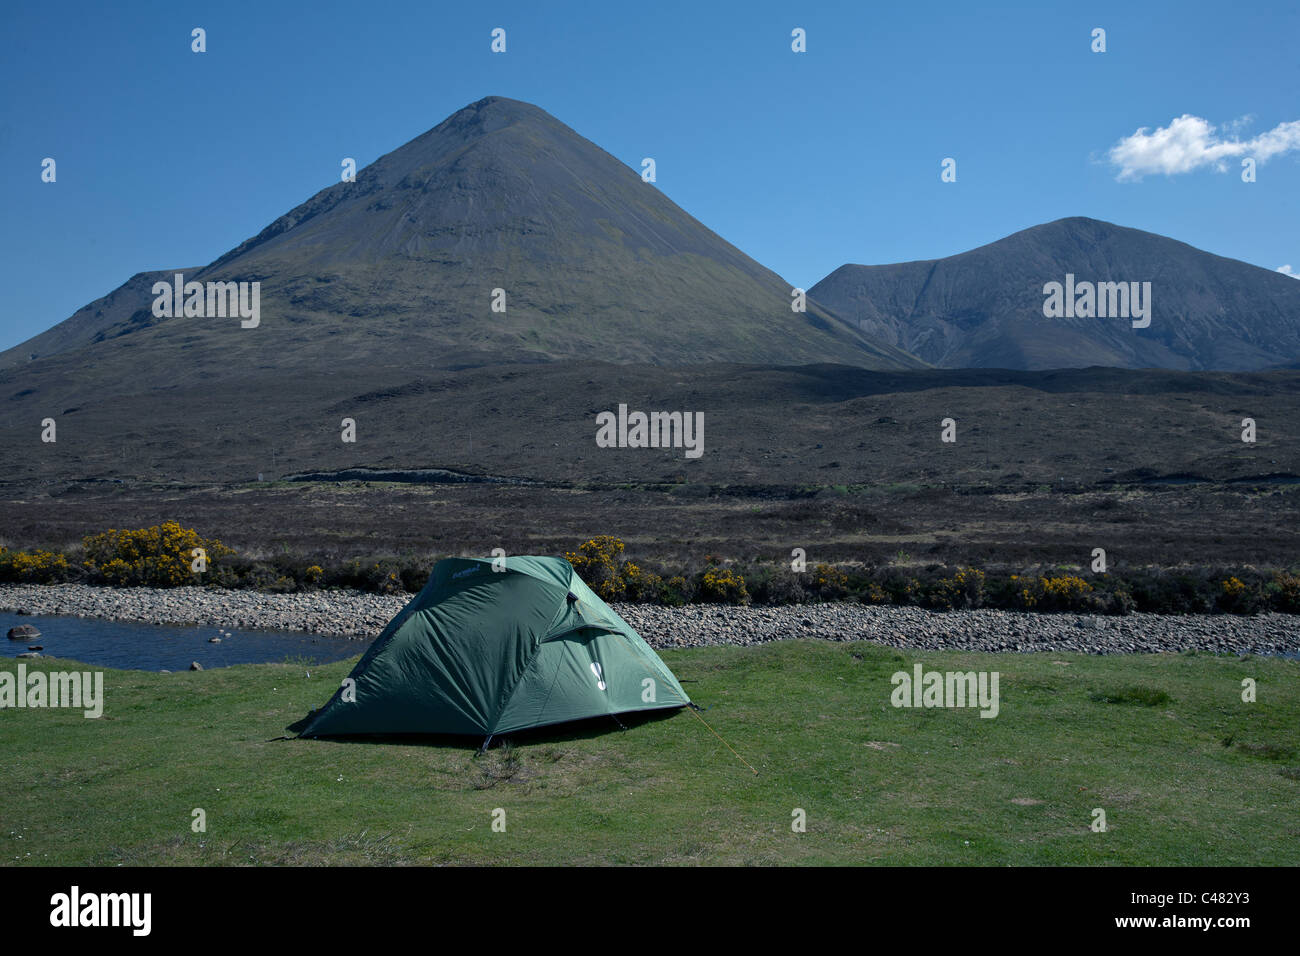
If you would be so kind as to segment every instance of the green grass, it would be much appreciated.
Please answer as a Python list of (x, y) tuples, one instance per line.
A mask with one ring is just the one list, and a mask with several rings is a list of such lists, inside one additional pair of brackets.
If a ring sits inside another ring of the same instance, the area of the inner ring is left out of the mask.
[[(319, 667), (276, 663), (188, 673), (105, 672), (106, 708), (100, 721), (62, 710), (0, 710), (0, 859), (15, 864), (928, 864), (1300, 864), (1300, 746), (1300, 661), (1193, 654), (1112, 657), (905, 652), (869, 645), (802, 641), (666, 652), (663, 656), (704, 711), (699, 715), (761, 773), (755, 776), (690, 712), (626, 722), (626, 732), (609, 720), (517, 735), (476, 759), (471, 742), (426, 740), (380, 743), (270, 740), (330, 695), (351, 662)], [(993, 720), (967, 710), (893, 708), (889, 676), (920, 661), (926, 669), (999, 671), (1002, 712)], [(1241, 702), (1242, 678), (1256, 679), (1258, 703)], [(48, 659), (26, 664), (48, 671), (85, 667)], [(806, 810), (807, 833), (791, 832), (794, 808)], [(207, 833), (191, 832), (193, 809), (206, 811)], [(1097, 807), (1106, 810), (1107, 832), (1089, 829)], [(495, 808), (506, 810), (506, 833), (492, 831)]]
[(1107, 691), (1098, 691), (1091, 694), (1090, 699), (1095, 702), (1105, 703), (1130, 704), (1152, 707), (1168, 703), (1170, 699), (1167, 692), (1155, 688), (1139, 686), (1133, 686), (1114, 689)]

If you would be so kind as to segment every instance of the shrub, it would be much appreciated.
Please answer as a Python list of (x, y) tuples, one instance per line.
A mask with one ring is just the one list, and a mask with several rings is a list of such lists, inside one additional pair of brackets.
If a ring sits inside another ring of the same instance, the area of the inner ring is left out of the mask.
[(629, 560), (623, 564), (619, 572), (623, 585), (623, 592), (626, 600), (634, 602), (643, 602), (660, 601), (664, 586), (662, 578), (657, 574), (643, 569)]
[(752, 572), (748, 571), (745, 576), (747, 585), (754, 603), (768, 605), (783, 605), (803, 603), (807, 596), (801, 575), (791, 571), (787, 565), (782, 564), (776, 567), (768, 566), (760, 566)]
[(270, 590), (274, 587), (278, 577), (274, 569), (266, 563), (247, 560), (233, 562), (229, 568), (229, 584), (225, 579), (225, 572), (219, 569), (218, 576), (214, 576), (209, 583), (216, 583), (222, 586), (238, 587), (253, 590)]
[(1123, 587), (1118, 587), (1105, 596), (1102, 608), (1107, 615), (1125, 616), (1131, 613), (1135, 606), (1135, 601), (1127, 589)]
[(973, 609), (982, 606), (984, 600), (985, 572), (972, 568), (959, 568), (953, 576), (939, 579), (927, 595), (929, 605), (949, 610), (967, 608)]
[(1092, 585), (1075, 575), (1065, 575), (1031, 578), (1012, 574), (1016, 602), (1023, 608), (1044, 611), (1090, 611), (1098, 609), (1098, 603), (1092, 599)]
[(750, 596), (747, 591), (744, 578), (729, 568), (710, 567), (702, 576), (698, 593), (701, 599), (708, 602), (735, 604), (746, 604), (750, 602)]
[(432, 572), (433, 562), (431, 558), (407, 558), (397, 562), (401, 584), (404, 591), (414, 593), (421, 591), (427, 582)]
[(204, 583), (204, 573), (192, 569), (197, 548), (203, 551), (207, 570), (212, 570), (234, 555), (234, 551), (215, 539), (203, 539), (195, 530), (182, 528), (175, 520), (160, 525), (136, 530), (111, 530), (82, 539), (86, 555), (83, 566), (96, 581), (115, 586), (141, 586), (168, 587)]
[(584, 543), (577, 552), (566, 552), (565, 557), (582, 579), (598, 596), (607, 601), (685, 603), (690, 598), (682, 594), (687, 588), (665, 583), (661, 575), (621, 558), (625, 550), (625, 544), (621, 539), (611, 536), (597, 536)]
[(1090, 584), (1077, 576), (1071, 575), (1040, 578), (1041, 596), (1039, 605), (1048, 610), (1088, 610), (1092, 607), (1085, 597), (1093, 590)]
[(885, 571), (879, 584), (885, 595), (888, 603), (899, 605), (909, 605), (917, 602), (921, 593), (921, 585), (917, 579), (898, 570), (892, 568)]
[(672, 606), (681, 606), (690, 602), (695, 595), (696, 591), (692, 581), (684, 576), (679, 575), (670, 577), (665, 581), (662, 593), (662, 599), (665, 604)]
[(1213, 585), (1184, 573), (1175, 574), (1159, 569), (1151, 569), (1132, 573), (1129, 582), (1136, 610), (1144, 612), (1169, 614), (1206, 613), (1212, 608)]
[(64, 554), (47, 550), (23, 551), (11, 551), (0, 547), (0, 581), (23, 583), (49, 584), (65, 582), (72, 578), (74, 571)]
[(825, 601), (841, 599), (848, 594), (848, 577), (843, 571), (830, 565), (822, 563), (815, 566), (808, 582), (808, 589), (820, 599)]
[(860, 595), (861, 603), (878, 604), (883, 604), (889, 602), (889, 596), (880, 585), (873, 581), (867, 583)]
[(620, 572), (620, 557), (624, 551), (624, 542), (617, 537), (602, 535), (590, 539), (580, 546), (578, 552), (566, 552), (565, 557), (583, 580), (598, 596), (607, 601), (621, 600), (626, 592), (626, 582)]
[(1279, 571), (1275, 575), (1267, 588), (1271, 605), (1275, 610), (1286, 613), (1300, 613), (1300, 575)]
[(362, 589), (381, 594), (402, 594), (406, 589), (402, 574), (402, 567), (396, 559), (383, 558), (366, 564), (362, 562), (353, 562), (356, 566), (356, 573), (363, 585)]
[(1219, 594), (1216, 599), (1216, 608), (1224, 613), (1245, 614), (1252, 614), (1257, 608), (1257, 595), (1253, 589), (1236, 577), (1232, 576), (1221, 582)]
[(326, 573), (326, 586), (363, 591), (378, 591), (392, 571), (385, 571), (380, 561), (363, 561), (359, 559), (352, 559)]

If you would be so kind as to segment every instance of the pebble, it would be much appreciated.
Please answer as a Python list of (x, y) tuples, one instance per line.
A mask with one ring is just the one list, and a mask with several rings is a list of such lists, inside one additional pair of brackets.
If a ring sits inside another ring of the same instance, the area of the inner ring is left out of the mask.
[(905, 649), (1113, 654), (1172, 652), (1188, 650), (1270, 655), (1300, 655), (1300, 616), (1269, 613), (1252, 616), (1218, 615), (1163, 615), (1136, 613), (1121, 617), (1023, 612), (987, 609), (945, 612), (909, 607), (847, 603), (830, 603), (779, 607), (713, 607), (698, 604), (675, 608), (652, 605), (613, 604), (613, 608), (655, 648), (674, 646), (755, 645), (775, 640), (814, 637), (831, 641), (862, 641)]
[[(749, 646), (791, 638), (817, 638), (835, 642), (864, 641), (897, 648), (978, 651), (1063, 652), (1094, 654), (1152, 653), (1191, 650), (1245, 654), (1300, 654), (1300, 616), (1270, 613), (1252, 616), (1131, 614), (1123, 617), (989, 610), (941, 612), (917, 608), (849, 603), (831, 603), (765, 607), (690, 605), (676, 608), (642, 604), (611, 605), (652, 647)], [(192, 625), (220, 628), (283, 629), (372, 640), (414, 595), (385, 595), (343, 590), (280, 594), (192, 587), (169, 589), (92, 587), (87, 585), (13, 585), (0, 585), (0, 610), (24, 610), (34, 615), (57, 614), (183, 626)]]

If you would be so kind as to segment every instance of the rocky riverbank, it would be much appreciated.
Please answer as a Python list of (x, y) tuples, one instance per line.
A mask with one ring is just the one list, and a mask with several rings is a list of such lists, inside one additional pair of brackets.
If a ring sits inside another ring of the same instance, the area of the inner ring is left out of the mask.
[[(614, 607), (653, 647), (666, 648), (729, 644), (750, 645), (789, 638), (817, 638), (838, 641), (864, 640), (901, 648), (988, 651), (1042, 651), (1110, 654), (1194, 650), (1267, 654), (1300, 654), (1300, 617), (1270, 613), (1251, 617), (1224, 615), (1167, 616), (1146, 614), (1106, 617), (985, 610), (943, 613), (905, 607), (835, 604), (751, 608), (695, 605), (680, 608), (621, 604)], [(118, 589), (71, 585), (0, 585), (0, 610), (38, 615), (61, 614), (160, 624), (293, 630), (371, 640), (407, 602), (411, 595), (388, 596), (349, 591), (279, 594), (194, 588), (160, 589)]]
[(656, 647), (732, 644), (746, 645), (799, 637), (841, 641), (864, 640), (899, 648), (1026, 652), (1041, 651), (1107, 654), (1172, 652), (1186, 650), (1267, 654), (1300, 654), (1300, 617), (1270, 613), (1251, 617), (1224, 615), (1172, 616), (1134, 613), (1123, 618), (988, 610), (941, 612), (905, 607), (852, 604), (823, 604), (764, 608), (727, 608), (704, 606), (670, 608), (642, 605), (617, 605), (618, 612)]
[(189, 587), (171, 589), (94, 587), (83, 585), (0, 585), (0, 610), (38, 615), (59, 614), (168, 625), (196, 625), (263, 630), (287, 630), (372, 639), (409, 600), (410, 595), (387, 596), (353, 591), (339, 591), (281, 594)]

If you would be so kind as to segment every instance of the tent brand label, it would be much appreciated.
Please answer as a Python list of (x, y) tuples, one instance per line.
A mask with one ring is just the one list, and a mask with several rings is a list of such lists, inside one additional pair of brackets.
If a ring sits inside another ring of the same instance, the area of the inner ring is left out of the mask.
[(83, 709), (84, 718), (98, 719), (103, 713), (103, 672), (28, 672), (25, 663), (19, 663), (15, 673), (7, 671), (0, 672), (0, 708), (60, 708)]
[(1132, 328), (1148, 328), (1151, 322), (1152, 282), (1099, 282), (1083, 281), (1076, 283), (1074, 274), (1066, 274), (1064, 284), (1053, 281), (1043, 285), (1044, 302), (1043, 315), (1049, 318), (1132, 318)]
[(256, 328), (260, 323), (260, 281), (185, 283), (183, 273), (175, 273), (174, 283), (156, 282), (150, 290), (155, 297), (151, 312), (157, 318), (186, 317), (218, 318), (239, 317), (243, 328)]
[(481, 569), (477, 567), (469, 567), (460, 571), (453, 573), (451, 577), (453, 580), (477, 573)]
[(62, 928), (91, 927), (130, 927), (134, 936), (149, 936), (151, 929), (151, 893), (82, 893), (77, 885), (73, 885), (68, 893), (55, 893), (51, 899), (50, 926)]
[(629, 412), (626, 404), (619, 404), (617, 414), (611, 411), (602, 411), (596, 415), (596, 445), (601, 448), (683, 448), (686, 458), (700, 458), (704, 450), (704, 412)]
[(995, 718), (999, 711), (999, 672), (952, 672), (924, 671), (921, 664), (917, 663), (912, 674), (900, 670), (892, 675), (890, 683), (896, 686), (891, 695), (891, 704), (897, 708), (948, 707), (953, 708), (980, 707), (980, 718)]

